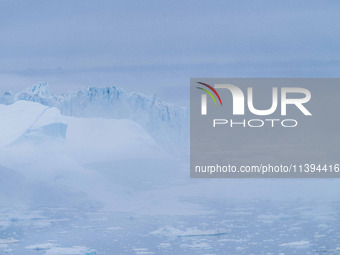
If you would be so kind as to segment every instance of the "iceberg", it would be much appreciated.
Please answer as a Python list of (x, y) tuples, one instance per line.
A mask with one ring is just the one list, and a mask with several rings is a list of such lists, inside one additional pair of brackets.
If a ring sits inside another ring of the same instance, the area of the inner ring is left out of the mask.
[(20, 100), (36, 102), (46, 106), (57, 108), (64, 115), (75, 117), (92, 118), (119, 119), (129, 119), (134, 121), (142, 127), (155, 139), (157, 143), (169, 153), (176, 156), (184, 157), (188, 155), (189, 149), (189, 114), (187, 108), (163, 102), (157, 98), (156, 94), (152, 96), (147, 96), (136, 93), (127, 93), (120, 89), (113, 86), (105, 87), (91, 87), (74, 92), (58, 95), (53, 95), (50, 91), (47, 83), (41, 83), (30, 88), (15, 94), (6, 91), (0, 98), (0, 104), (10, 105)]
[(19, 199), (34, 205), (49, 205), (58, 202), (69, 204), (81, 203), (90, 204), (86, 201), (103, 204), (113, 204), (123, 185), (132, 189), (150, 187), (151, 183), (158, 186), (163, 181), (169, 182), (168, 177), (174, 174), (177, 170), (171, 163), (173, 159), (149, 134), (146, 130), (133, 120), (125, 119), (82, 118), (62, 115), (57, 108), (48, 106), (33, 102), (20, 100), (8, 105), (0, 105), (0, 176), (5, 178), (0, 183), (4, 189), (0, 189), (0, 198), (3, 197), (2, 202), (8, 202), (6, 198), (7, 190), (12, 187), (13, 203)]

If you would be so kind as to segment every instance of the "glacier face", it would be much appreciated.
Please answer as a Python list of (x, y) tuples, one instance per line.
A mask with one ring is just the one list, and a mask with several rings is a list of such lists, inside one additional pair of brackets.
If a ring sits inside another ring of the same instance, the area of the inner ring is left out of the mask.
[(95, 118), (120, 119), (130, 119), (136, 122), (140, 125), (169, 153), (176, 156), (187, 156), (189, 149), (189, 114), (186, 108), (165, 103), (157, 99), (156, 95), (152, 96), (147, 96), (136, 93), (126, 93), (122, 90), (113, 86), (107, 87), (92, 87), (67, 94), (57, 95), (52, 95), (46, 83), (41, 83), (21, 92), (14, 94), (6, 91), (0, 98), (0, 104), (12, 104), (19, 100), (37, 102), (44, 105), (58, 108), (63, 115), (76, 117)]

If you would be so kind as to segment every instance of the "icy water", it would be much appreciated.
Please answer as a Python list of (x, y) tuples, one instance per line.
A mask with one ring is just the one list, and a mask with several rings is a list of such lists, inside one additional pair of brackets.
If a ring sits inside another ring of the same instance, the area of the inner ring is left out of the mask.
[(319, 254), (340, 254), (340, 204), (336, 202), (332, 203), (308, 202), (299, 201), (291, 202), (281, 202), (261, 201), (243, 202), (218, 200), (198, 201), (212, 212), (205, 215), (177, 216), (146, 216), (130, 213), (110, 213), (97, 211), (63, 208), (44, 208), (37, 210), (0, 208), (0, 254), (20, 254), (35, 255), (44, 254), (48, 255), (59, 254), (188, 254)]

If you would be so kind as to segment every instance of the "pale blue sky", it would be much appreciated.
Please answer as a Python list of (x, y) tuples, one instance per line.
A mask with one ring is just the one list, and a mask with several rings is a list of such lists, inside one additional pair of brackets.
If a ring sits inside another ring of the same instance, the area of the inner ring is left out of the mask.
[(148, 94), (158, 93), (160, 98), (174, 103), (185, 104), (188, 94), (190, 77), (338, 77), (340, 65), (340, 0), (302, 1), (286, 1), (268, 0), (246, 1), (76, 1), (11, 1), (0, 1), (0, 91), (7, 90), (17, 91), (40, 81), (47, 81), (55, 94), (92, 85), (101, 86), (116, 85), (128, 91), (136, 91)]

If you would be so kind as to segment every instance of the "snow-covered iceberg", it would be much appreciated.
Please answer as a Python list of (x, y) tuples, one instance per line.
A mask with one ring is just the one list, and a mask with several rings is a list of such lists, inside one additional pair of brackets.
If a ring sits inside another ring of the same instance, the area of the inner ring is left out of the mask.
[(51, 107), (56, 107), (64, 115), (76, 117), (116, 119), (129, 119), (135, 121), (147, 131), (165, 150), (173, 155), (179, 156), (183, 156), (188, 153), (189, 143), (189, 116), (187, 108), (165, 103), (157, 99), (156, 95), (152, 96), (147, 96), (136, 93), (125, 93), (124, 91), (113, 86), (107, 87), (90, 87), (79, 91), (61, 95), (52, 95), (46, 83), (42, 83), (15, 94), (6, 91), (0, 98), (0, 104), (12, 104), (18, 100), (22, 100), (36, 102)]
[(9, 105), (0, 105), (0, 175), (6, 179), (0, 182), (3, 187), (0, 191), (1, 202), (5, 201), (9, 189), (15, 204), (18, 198), (31, 202), (35, 205), (55, 204), (58, 202), (71, 204), (76, 202), (81, 203), (88, 201), (105, 205), (118, 203), (121, 191), (126, 188), (135, 189), (161, 184), (163, 180), (169, 183), (169, 177), (178, 171), (178, 167), (171, 167), (172, 158), (136, 121), (125, 119), (79, 118), (62, 115), (57, 108), (23, 100), (19, 100)]

